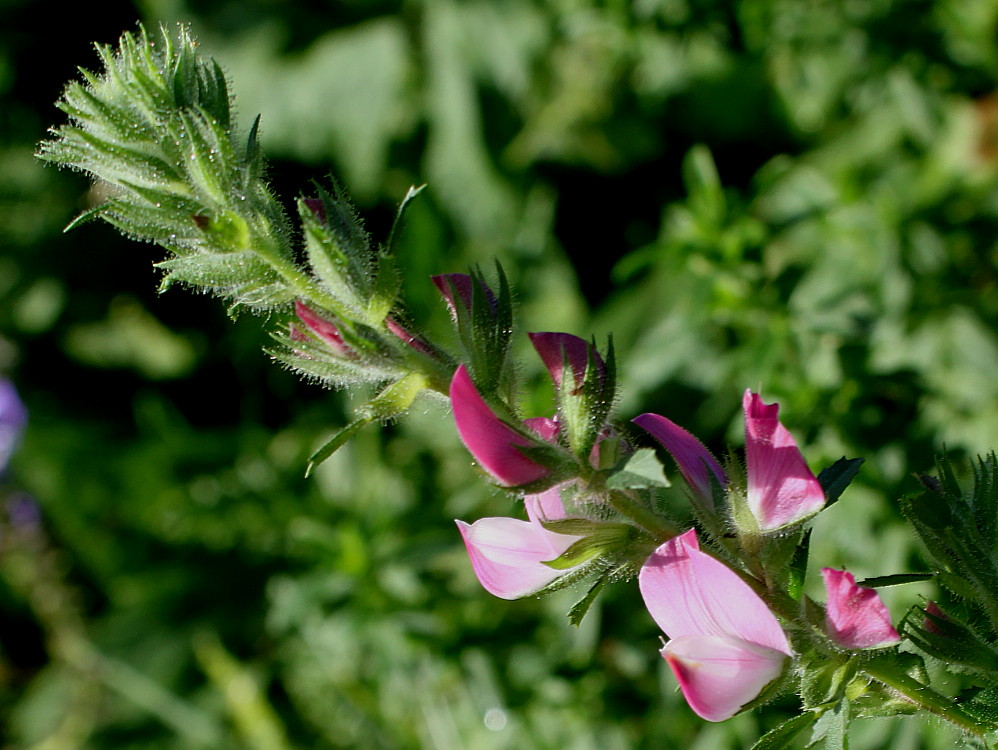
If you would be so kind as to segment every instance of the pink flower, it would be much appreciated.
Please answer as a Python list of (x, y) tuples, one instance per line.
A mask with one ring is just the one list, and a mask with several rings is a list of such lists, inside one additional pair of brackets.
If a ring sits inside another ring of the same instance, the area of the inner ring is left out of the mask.
[(675, 675), (685, 698), (693, 711), (708, 721), (723, 721), (735, 715), (781, 675), (792, 651), (781, 626), (760, 597), (732, 570), (716, 559), (700, 551), (695, 530), (691, 530), (661, 545), (644, 564), (639, 574), (639, 587), (649, 613), (670, 639), (661, 652)]
[(828, 596), (826, 607), (826, 630), (831, 638), (842, 647), (849, 649), (883, 648), (900, 643), (900, 636), (892, 625), (889, 612), (874, 589), (858, 586), (852, 573), (823, 567), (822, 574)]
[(465, 543), (475, 574), (484, 588), (497, 597), (510, 600), (535, 593), (572, 569), (556, 569), (544, 564), (559, 557), (580, 537), (552, 532), (543, 527), (542, 521), (564, 518), (564, 512), (558, 488), (551, 488), (545, 492), (524, 497), (529, 521), (505, 517), (483, 518), (470, 525), (460, 520), (456, 521)]
[(532, 441), (497, 416), (480, 396), (464, 364), (457, 368), (450, 387), (450, 398), (458, 432), (464, 444), (483, 468), (496, 479), (499, 484), (509, 487), (529, 484), (550, 474), (551, 469), (528, 458), (519, 448), (534, 445)]
[(697, 438), (667, 418), (651, 413), (646, 413), (632, 420), (657, 439), (675, 460), (683, 477), (690, 489), (706, 507), (713, 508), (713, 495), (711, 483), (711, 475), (723, 488), (728, 482), (726, 474), (712, 455)]
[(759, 395), (746, 390), (743, 400), (746, 432), (747, 504), (762, 531), (772, 531), (802, 520), (818, 512), (825, 505), (825, 494), (819, 483), (807, 466), (792, 436), (778, 420), (779, 405), (764, 405)]
[[(567, 333), (545, 332), (528, 334), (535, 348), (548, 370), (553, 381), (558, 388), (563, 388), (564, 365), (567, 361), (573, 376), (573, 381), (568, 390), (575, 390), (582, 387), (589, 361), (590, 344), (583, 339)], [(593, 351), (595, 362), (601, 373), (605, 370), (605, 365), (599, 354)]]
[[(344, 341), (338, 327), (332, 322), (320, 316), (300, 300), (295, 300), (295, 311), (298, 318), (312, 334), (325, 344), (332, 351), (339, 356), (348, 358), (355, 356), (353, 351)], [(300, 339), (305, 335), (292, 328), (292, 337)]]

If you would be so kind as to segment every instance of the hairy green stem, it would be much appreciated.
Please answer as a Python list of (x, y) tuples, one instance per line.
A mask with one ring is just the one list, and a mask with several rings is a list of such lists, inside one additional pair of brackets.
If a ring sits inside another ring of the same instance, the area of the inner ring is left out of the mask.
[(889, 664), (883, 660), (875, 659), (862, 665), (860, 669), (874, 679), (893, 690), (917, 706), (957, 726), (963, 730), (978, 737), (984, 737), (994, 729), (966, 713), (949, 698), (942, 695)]

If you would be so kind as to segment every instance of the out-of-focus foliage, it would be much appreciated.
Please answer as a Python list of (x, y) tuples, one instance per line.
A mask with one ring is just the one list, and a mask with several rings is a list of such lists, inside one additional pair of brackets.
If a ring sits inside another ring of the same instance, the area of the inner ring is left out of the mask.
[[(428, 405), (385, 430), (369, 429), (305, 481), (306, 457), (344, 420), (343, 398), (304, 386), (259, 353), (265, 342), (251, 319), (230, 322), (218, 304), (176, 289), (157, 297), (152, 252), (97, 225), (61, 235), (71, 217), (100, 198), (77, 176), (43, 168), (31, 156), (46, 127), (62, 119), (51, 104), (78, 67), (97, 67), (90, 41), (111, 42), (136, 23), (186, 21), (231, 77), (241, 118), (262, 114), (261, 139), (276, 189), (287, 202), (331, 170), (357, 200), (375, 238), (385, 238), (394, 206), (413, 183), (431, 185), (413, 208), (399, 258), (414, 322), (439, 332), (448, 316), (427, 276), (501, 258), (531, 329), (615, 336), (623, 396), (620, 415), (657, 409), (715, 445), (731, 437), (741, 391), (761, 384), (818, 468), (843, 454), (870, 458), (855, 485), (816, 528), (811, 557), (819, 565), (847, 565), (860, 577), (920, 568), (920, 558), (893, 505), (943, 445), (959, 453), (988, 451), (998, 437), (995, 240), (998, 235), (998, 6), (989, 0), (728, 1), (440, 0), (305, 3), (157, 0), (65, 8), (14, 0), (0, 6), (0, 369), (19, 384), (32, 420), (2, 492), (28, 492), (41, 506), (41, 527), (11, 517), (0, 532), (0, 732), (11, 748), (579, 748), (743, 748), (790, 713), (785, 704), (707, 727), (688, 713), (656, 653), (657, 633), (632, 587), (615, 587), (575, 630), (566, 623), (573, 591), (540, 601), (500, 602), (478, 589), (451, 519), (509, 513), (509, 500), (482, 490), (444, 412)], [(853, 748), (952, 747), (953, 737), (939, 727), (881, 720), (856, 726)], [(896, 618), (917, 598), (909, 586), (886, 590)], [(543, 392), (524, 410), (540, 414), (552, 407)]]

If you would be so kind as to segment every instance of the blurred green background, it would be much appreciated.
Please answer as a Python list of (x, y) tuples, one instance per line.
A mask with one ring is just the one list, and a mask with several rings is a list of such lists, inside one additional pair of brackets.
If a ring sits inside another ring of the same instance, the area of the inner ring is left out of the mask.
[[(866, 576), (919, 569), (920, 559), (893, 506), (944, 446), (960, 458), (998, 446), (998, 45), (996, 0), (297, 0), (156, 0), (70, 5), (4, 0), (0, 4), (0, 370), (20, 387), (32, 419), (2, 494), (28, 493), (41, 507), (41, 526), (4, 517), (0, 530), (0, 734), (3, 748), (137, 748), (586, 750), (742, 748), (794, 710), (792, 697), (721, 725), (705, 725), (687, 710), (657, 652), (659, 637), (632, 584), (614, 587), (576, 631), (563, 616), (579, 592), (509, 603), (489, 597), (474, 579), (452, 519), (510, 514), (513, 504), (477, 479), (442, 410), (428, 405), (383, 430), (367, 430), (306, 481), (305, 458), (346, 419), (350, 398), (303, 384), (268, 360), (258, 319), (229, 320), (217, 301), (175, 290), (158, 297), (151, 265), (161, 254), (96, 224), (61, 234), (89, 199), (85, 178), (43, 167), (31, 157), (36, 143), (63, 117), (52, 105), (78, 66), (98, 67), (91, 42), (114, 43), (122, 30), (184, 20), (231, 76), (243, 120), (260, 113), (272, 182), (288, 203), (314, 179), (335, 173), (351, 193), (375, 238), (385, 238), (395, 206), (412, 183), (431, 186), (414, 208), (401, 257), (412, 316), (432, 335), (447, 337), (447, 315), (427, 276), (501, 259), (517, 290), (524, 329), (615, 336), (622, 375), (621, 419), (649, 410), (666, 414), (716, 448), (741, 441), (740, 395), (748, 386), (775, 400), (815, 469), (843, 455), (868, 458), (857, 485), (817, 523), (812, 559)], [(852, 748), (950, 748), (955, 738), (935, 723), (870, 721), (855, 726)], [(520, 336), (525, 378), (539, 386), (524, 411), (541, 415), (552, 408), (539, 368)], [(903, 588), (885, 593), (895, 617), (932, 589)]]

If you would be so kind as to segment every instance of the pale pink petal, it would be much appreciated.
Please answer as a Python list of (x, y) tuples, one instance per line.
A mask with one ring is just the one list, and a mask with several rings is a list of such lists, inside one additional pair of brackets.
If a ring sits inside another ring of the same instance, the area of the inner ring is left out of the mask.
[(353, 356), (353, 352), (343, 339), (338, 327), (332, 322), (320, 316), (299, 300), (295, 300), (295, 309), (297, 317), (308, 329), (313, 334), (325, 343), (332, 351), (341, 356)]
[(476, 575), (485, 589), (496, 596), (505, 599), (516, 599), (536, 592), (567, 572), (543, 564), (560, 556), (579, 537), (549, 532), (538, 523), (503, 517), (482, 518), (470, 525), (462, 521), (456, 521), (465, 543)]
[(832, 639), (844, 648), (853, 649), (880, 648), (894, 645), (900, 642), (900, 636), (891, 624), (890, 614), (875, 590), (857, 585), (853, 575), (843, 570), (823, 568), (822, 573), (828, 597), (826, 607), (826, 629)]
[[(563, 380), (563, 369), (566, 359), (572, 371), (574, 382), (571, 387), (576, 388), (582, 385), (588, 365), (590, 345), (584, 340), (568, 333), (545, 332), (528, 334), (536, 350), (547, 368), (554, 383), (560, 388)], [(602, 359), (596, 354), (598, 365), (602, 365)]]
[(778, 404), (766, 405), (757, 394), (746, 391), (743, 400), (746, 430), (747, 503), (761, 530), (770, 531), (801, 521), (819, 511), (825, 505), (825, 495), (819, 483), (807, 466), (792, 436), (778, 420)]
[(639, 574), (639, 587), (647, 609), (655, 621), (670, 638), (705, 635), (733, 637), (787, 654), (791, 653), (790, 645), (779, 623), (763, 601), (737, 574), (721, 562), (700, 551), (695, 530), (691, 529), (661, 545), (644, 564)]
[(561, 498), (561, 485), (556, 485), (541, 493), (526, 495), (524, 501), (528, 517), (533, 522), (560, 520), (566, 518), (563, 502)]
[(677, 678), (684, 696), (693, 711), (706, 721), (719, 722), (732, 717), (746, 704), (758, 697), (765, 687), (780, 676), (788, 659), (786, 653), (729, 637), (709, 635), (677, 637), (669, 641), (661, 652)]
[(713, 495), (711, 485), (711, 474), (722, 487), (726, 485), (728, 480), (724, 471), (712, 455), (696, 437), (667, 418), (650, 412), (636, 417), (633, 422), (651, 434), (673, 456), (686, 483), (707, 507), (713, 507)]
[(500, 419), (482, 399), (463, 364), (457, 368), (450, 387), (450, 398), (458, 432), (464, 444), (482, 467), (504, 486), (516, 486), (530, 483), (550, 474), (550, 469), (526, 457), (516, 446), (531, 446), (530, 441)]

